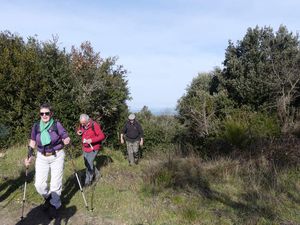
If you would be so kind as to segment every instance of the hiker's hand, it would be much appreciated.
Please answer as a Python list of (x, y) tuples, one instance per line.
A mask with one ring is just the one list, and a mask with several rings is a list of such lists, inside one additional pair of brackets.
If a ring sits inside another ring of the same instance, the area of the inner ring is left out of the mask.
[(139, 145), (142, 146), (143, 146), (144, 141), (142, 140), (144, 139), (141, 139)]
[(30, 158), (26, 158), (24, 159), (24, 163), (26, 167), (29, 167), (32, 161), (32, 157), (33, 159), (32, 155)]
[(82, 135), (82, 131), (80, 130), (78, 130), (77, 133), (77, 135), (81, 136)]
[(64, 145), (68, 145), (70, 142), (70, 138), (68, 137), (64, 139), (63, 140)]
[(120, 141), (121, 141), (121, 144), (124, 144), (124, 139), (122, 137)]
[(27, 158), (29, 159), (31, 157), (35, 155), (34, 152), (34, 150), (29, 144), (28, 149)]
[(83, 143), (91, 144), (92, 143), (92, 139), (84, 139)]

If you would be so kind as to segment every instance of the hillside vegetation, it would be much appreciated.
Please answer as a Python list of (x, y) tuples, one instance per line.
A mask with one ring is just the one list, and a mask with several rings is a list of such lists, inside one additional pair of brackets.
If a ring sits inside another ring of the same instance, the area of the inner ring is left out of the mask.
[[(258, 159), (245, 161), (222, 158), (203, 162), (199, 157), (191, 156), (183, 158), (172, 152), (149, 155), (141, 160), (140, 164), (130, 168), (121, 152), (106, 149), (97, 157), (97, 166), (102, 170), (102, 177), (95, 185), (84, 189), (89, 208), (93, 207), (94, 211), (86, 211), (85, 206), (75, 178), (70, 159), (66, 163), (64, 178), (62, 216), (59, 220), (50, 222), (42, 212), (38, 210), (42, 200), (35, 190), (33, 184), (33, 167), (30, 168), (29, 177), (29, 183), (26, 195), (25, 224), (138, 224), (249, 224), (300, 224), (300, 172), (298, 167), (277, 170), (263, 157)], [(1, 201), (1, 217), (6, 218), (7, 224), (17, 224), (21, 215), (23, 188), (25, 179), (22, 161), (26, 153), (24, 145), (9, 149), (1, 159), (1, 183), (0, 187)], [(81, 157), (75, 159), (75, 164), (79, 175), (82, 176), (84, 169), (83, 161)]]

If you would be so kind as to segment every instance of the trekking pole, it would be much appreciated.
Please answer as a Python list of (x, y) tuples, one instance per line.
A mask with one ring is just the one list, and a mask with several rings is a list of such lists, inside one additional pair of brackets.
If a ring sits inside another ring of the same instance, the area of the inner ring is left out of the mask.
[(91, 202), (91, 207), (90, 211), (93, 212), (94, 209), (93, 204), (94, 194), (95, 188), (95, 184), (92, 185), (94, 185), (92, 189)]
[(21, 220), (25, 219), (24, 218), (24, 209), (26, 197), (27, 180), (28, 172), (28, 166), (26, 166), (25, 175), (24, 191), (23, 192), (22, 208)]
[(84, 203), (87, 210), (89, 211), (88, 205), (85, 197), (81, 183), (76, 169), (73, 158), (72, 157), (70, 151), (69, 153), (69, 149), (66, 149), (67, 152), (71, 160), (71, 162), (74, 172), (75, 175), (80, 189)]
[[(25, 174), (24, 192), (23, 190), (22, 208), (21, 219), (22, 221), (24, 218), (24, 210), (26, 198), (27, 181), (28, 179), (28, 170), (29, 166), (26, 165)], [(28, 150), (27, 159), (30, 160), (28, 159), (32, 156), (34, 156), (34, 151), (32, 147), (28, 146)]]

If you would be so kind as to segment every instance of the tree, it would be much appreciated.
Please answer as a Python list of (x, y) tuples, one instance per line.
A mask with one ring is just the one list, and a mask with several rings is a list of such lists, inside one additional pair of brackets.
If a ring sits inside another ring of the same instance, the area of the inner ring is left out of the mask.
[(294, 116), (293, 112), (294, 108), (293, 104), (299, 96), (300, 72), (300, 59), (299, 42), (298, 35), (295, 36), (291, 33), (284, 27), (280, 27), (276, 34), (276, 36), (272, 42), (271, 42), (269, 55), (272, 67), (272, 71), (270, 74), (270, 81), (267, 83), (275, 96), (277, 112), (280, 120), (282, 124), (282, 131), (286, 132), (290, 129), (293, 122)]
[[(1, 98), (0, 102), (1, 106), (1, 123), (10, 130), (9, 134), (11, 141), (21, 141), (28, 137), (28, 134), (32, 125), (33, 121), (39, 119), (37, 111), (42, 102), (50, 102), (54, 107), (58, 117), (66, 122), (66, 118), (70, 118), (68, 114), (72, 100), (72, 96), (70, 92), (70, 82), (69, 61), (65, 52), (60, 50), (57, 45), (57, 39), (48, 42), (42, 43), (33, 37), (29, 37), (27, 42), (25, 43), (22, 38), (17, 35), (5, 32), (1, 34), (1, 50), (2, 55), (0, 65), (0, 71), (1, 89), (0, 94)], [(72, 124), (70, 119), (68, 125), (68, 129)]]
[(240, 105), (244, 104), (250, 106), (255, 110), (264, 108), (274, 112), (277, 108), (278, 115), (282, 123), (283, 131), (286, 131), (288, 127), (292, 104), (298, 96), (299, 92), (299, 68), (300, 64), (298, 35), (294, 36), (292, 33), (288, 32), (286, 27), (280, 26), (278, 31), (274, 34), (273, 29), (269, 27), (259, 28), (258, 26), (253, 29), (249, 28), (245, 36), (242, 41), (238, 41), (236, 46), (230, 41), (225, 53), (224, 68), (220, 81), (227, 91), (230, 97)]
[(180, 99), (178, 103), (178, 107), (179, 114), (185, 119), (185, 124), (189, 126), (192, 131), (190, 132), (201, 136), (205, 136), (209, 135), (211, 128), (212, 130), (214, 115), (215, 115), (214, 98), (213, 96), (209, 94), (209, 85), (212, 78), (207, 74), (199, 74), (198, 77), (193, 79), (192, 83), (187, 90), (187, 94)]
[(39, 86), (38, 103), (49, 102), (53, 107), (55, 113), (54, 115), (62, 121), (64, 126), (69, 131), (70, 135), (75, 135), (74, 128), (74, 123), (78, 116), (76, 113), (77, 106), (75, 103), (76, 93), (73, 92), (74, 81), (73, 81), (71, 76), (70, 61), (70, 56), (66, 53), (65, 49), (60, 50), (58, 44), (58, 38), (54, 37), (51, 41), (44, 42), (41, 44), (42, 50), (39, 55), (39, 60), (41, 65), (41, 69), (37, 72), (40, 74), (39, 82)]
[(31, 94), (37, 94), (38, 89), (36, 87), (36, 73), (39, 69), (39, 64), (36, 60), (39, 58), (36, 50), (37, 44), (32, 40), (27, 46), (21, 37), (20, 37), (7, 31), (0, 34), (0, 106), (0, 122), (8, 131), (8, 136), (5, 145), (9, 144), (9, 141), (16, 140), (21, 140), (28, 136), (29, 119), (33, 116), (31, 109), (35, 102), (35, 98), (28, 95)]
[(145, 140), (147, 144), (143, 147), (143, 151), (162, 151), (168, 149), (170, 149), (170, 145), (174, 144), (174, 139), (179, 131), (180, 127), (178, 122), (173, 115), (153, 115), (147, 106), (144, 106), (136, 115), (137, 119), (143, 127)]
[(228, 92), (229, 96), (240, 105), (249, 105), (257, 110), (260, 106), (265, 104), (270, 98), (270, 89), (266, 85), (271, 69), (268, 51), (270, 43), (274, 38), (273, 32), (271, 28), (262, 28), (257, 27), (253, 29), (249, 28), (245, 36), (242, 41), (238, 41), (236, 46), (230, 41), (225, 53), (224, 68), (221, 78), (221, 82)]
[[(120, 121), (128, 110), (126, 104), (126, 100), (129, 100), (129, 93), (125, 76), (127, 72), (121, 65), (116, 65), (117, 59), (116, 57), (112, 57), (105, 59), (101, 58), (99, 53), (95, 53), (89, 41), (81, 44), (80, 49), (72, 48), (71, 57), (71, 63), (72, 79), (74, 83), (73, 92), (77, 94), (75, 100), (79, 112), (88, 114), (97, 120), (101, 120), (102, 125), (106, 134), (111, 138), (117, 135), (117, 131), (121, 125), (120, 126)], [(117, 136), (112, 139), (117, 140)]]
[(215, 131), (218, 123), (218, 119), (224, 117), (230, 107), (232, 107), (233, 103), (227, 97), (226, 91), (217, 88), (217, 86), (215, 83), (215, 78), (219, 76), (220, 71), (218, 67), (215, 70), (209, 73), (203, 73), (194, 78), (191, 84), (187, 89), (186, 94), (180, 98), (178, 102), (177, 109), (179, 113), (179, 118), (185, 125), (188, 129), (190, 134), (196, 138), (200, 137), (204, 137), (213, 134)]
[(21, 36), (7, 32), (0, 32), (0, 126), (1, 130), (0, 135), (0, 141), (1, 147), (5, 147), (11, 143), (17, 143), (25, 141), (28, 137), (32, 125), (34, 121), (40, 119), (37, 111), (42, 103), (49, 102), (53, 106), (55, 115), (62, 122), (69, 132), (71, 136), (75, 136), (74, 125), (78, 119), (79, 114), (85, 112), (95, 118), (100, 118), (107, 135), (112, 136), (111, 134), (117, 135), (118, 127), (127, 110), (126, 100), (129, 99), (129, 93), (125, 79), (126, 71), (122, 66), (116, 64), (117, 58), (115, 57), (104, 59), (100, 58), (99, 53), (94, 52), (89, 42), (83, 43), (79, 51), (74, 47), (69, 55), (64, 49), (60, 50), (57, 36), (46, 42), (40, 42), (34, 37), (29, 37), (26, 43)]

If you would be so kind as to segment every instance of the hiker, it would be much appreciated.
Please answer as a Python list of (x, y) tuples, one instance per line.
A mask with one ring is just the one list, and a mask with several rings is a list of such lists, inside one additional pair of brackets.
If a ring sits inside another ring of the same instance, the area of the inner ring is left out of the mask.
[(85, 181), (84, 185), (87, 186), (91, 185), (93, 181), (99, 178), (100, 177), (100, 173), (94, 164), (94, 161), (98, 153), (98, 152), (101, 148), (101, 143), (105, 138), (105, 136), (100, 126), (97, 122), (92, 120), (87, 114), (81, 114), (79, 119), (80, 121), (80, 126), (77, 130), (77, 134), (82, 137), (82, 146), (84, 161), (84, 163), (86, 167), (86, 174)]
[(126, 140), (127, 151), (129, 164), (129, 165), (138, 164), (139, 158), (139, 146), (143, 146), (144, 140), (144, 135), (143, 130), (140, 124), (135, 118), (135, 114), (131, 114), (128, 116), (128, 120), (122, 129), (120, 138), (121, 144), (124, 144)]
[[(37, 148), (37, 151), (35, 165), (35, 186), (37, 191), (45, 200), (43, 207), (44, 212), (49, 210), (49, 215), (53, 218), (57, 216), (57, 212), (61, 206), (61, 199), (63, 171), (65, 154), (64, 150), (64, 146), (70, 144), (70, 139), (67, 132), (60, 122), (53, 119), (53, 112), (49, 104), (45, 103), (40, 106), (39, 115), (40, 113), (40, 121), (34, 124), (31, 130), (31, 132), (28, 149), (28, 156), (25, 160), (25, 166), (28, 167), (31, 163), (34, 157), (34, 148)], [(48, 187), (47, 182), (49, 174), (50, 170), (50, 187)]]

